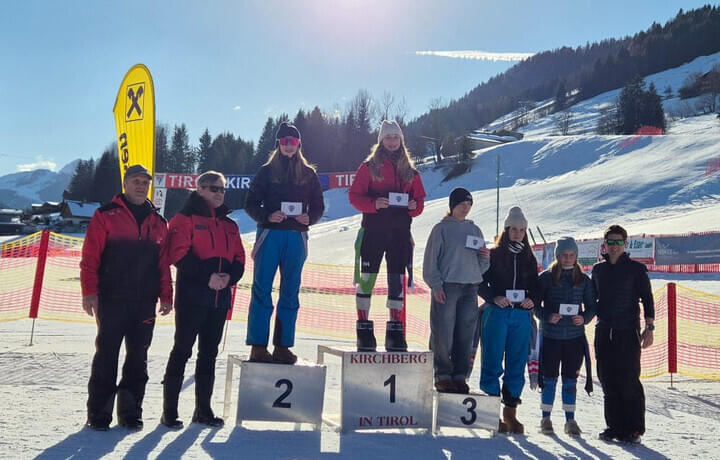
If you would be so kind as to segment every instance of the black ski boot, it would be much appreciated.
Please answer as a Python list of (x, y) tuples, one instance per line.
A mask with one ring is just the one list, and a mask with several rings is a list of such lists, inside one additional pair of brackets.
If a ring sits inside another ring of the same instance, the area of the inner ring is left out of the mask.
[(192, 418), (192, 422), (207, 425), (213, 427), (221, 427), (225, 424), (223, 419), (215, 416), (210, 406), (214, 382), (214, 375), (196, 375), (195, 388), (196, 399), (195, 410)]
[(357, 352), (376, 352), (376, 340), (374, 334), (374, 325), (373, 321), (367, 320), (359, 320), (356, 322), (357, 344)]
[(404, 323), (392, 320), (387, 322), (386, 327), (385, 349), (389, 352), (407, 352), (407, 345), (404, 334)]
[(183, 422), (178, 419), (178, 403), (179, 395), (183, 382), (184, 376), (168, 376), (166, 375), (163, 380), (163, 412), (161, 418), (161, 423), (165, 426), (172, 429), (183, 429)]

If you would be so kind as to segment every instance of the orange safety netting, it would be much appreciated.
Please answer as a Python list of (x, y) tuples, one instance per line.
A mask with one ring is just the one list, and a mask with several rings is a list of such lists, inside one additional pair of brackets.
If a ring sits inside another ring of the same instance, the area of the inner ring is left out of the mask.
[[(354, 339), (356, 315), (353, 280), (353, 267), (347, 266), (306, 263), (303, 273), (297, 328), (299, 332), (330, 338)], [(713, 295), (677, 286), (677, 336), (676, 345), (678, 374), (720, 380), (720, 296)], [(41, 319), (93, 323), (93, 319), (82, 311), (79, 275), (79, 264), (83, 239), (50, 233), (45, 267), (37, 317)], [(36, 274), (36, 268), (41, 245), (41, 232), (0, 245), (0, 321), (15, 320), (28, 317)], [(642, 351), (642, 377), (661, 376), (669, 371), (670, 350), (675, 345), (668, 339), (668, 286), (655, 291), (656, 328), (653, 346)], [(430, 332), (429, 320), (430, 290), (416, 269), (414, 276), (415, 286), (408, 289), (406, 296), (406, 330), (408, 342), (426, 349)], [(381, 271), (376, 282), (370, 316), (375, 322), (376, 336), (382, 340), (388, 315), (385, 305), (387, 286), (385, 274)], [(246, 268), (246, 274), (237, 287), (232, 315), (232, 321), (247, 321), (252, 282), (253, 262), (249, 257)], [(173, 314), (157, 318), (160, 325), (173, 325)], [(586, 328), (592, 351), (594, 330), (592, 326)], [(277, 299), (279, 276), (275, 280), (273, 296)]]

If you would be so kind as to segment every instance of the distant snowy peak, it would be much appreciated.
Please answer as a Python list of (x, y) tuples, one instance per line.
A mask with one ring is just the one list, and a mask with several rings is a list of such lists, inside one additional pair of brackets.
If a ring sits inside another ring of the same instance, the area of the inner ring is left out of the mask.
[(12, 173), (0, 177), (0, 203), (6, 206), (14, 208), (24, 208), (35, 202), (52, 201), (58, 201), (62, 200), (62, 194), (69, 184), (72, 175), (79, 160), (75, 160), (62, 168), (58, 173), (45, 169), (39, 169), (23, 172)]

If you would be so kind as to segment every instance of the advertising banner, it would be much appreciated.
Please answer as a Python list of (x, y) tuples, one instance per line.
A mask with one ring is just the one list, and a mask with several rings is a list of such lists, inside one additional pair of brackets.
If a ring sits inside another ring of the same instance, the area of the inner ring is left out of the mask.
[(715, 234), (669, 237), (659, 237), (655, 238), (655, 265), (675, 265), (708, 264), (720, 263), (720, 232)]
[[(142, 164), (154, 175), (155, 112), (154, 90), (152, 78), (148, 69), (143, 64), (137, 64), (128, 71), (122, 81), (113, 108), (116, 128), (121, 181), (123, 181), (126, 169), (130, 166), (136, 164)], [(148, 193), (148, 198), (153, 198), (152, 183)]]

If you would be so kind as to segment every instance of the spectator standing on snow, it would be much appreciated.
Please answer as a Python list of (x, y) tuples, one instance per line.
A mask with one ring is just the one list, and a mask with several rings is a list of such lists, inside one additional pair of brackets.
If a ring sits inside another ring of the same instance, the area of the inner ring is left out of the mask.
[[(266, 164), (262, 166), (254, 177), (247, 195), (245, 211), (257, 222), (257, 234), (253, 251), (254, 275), (248, 321), (247, 344), (251, 346), (250, 361), (294, 364), (298, 357), (290, 351), (295, 339), (295, 328), (299, 305), (299, 293), (303, 266), (307, 257), (308, 227), (319, 221), (324, 211), (322, 188), (314, 168), (307, 161), (302, 153), (300, 132), (291, 123), (283, 122), (276, 133), (276, 147)], [(273, 310), (271, 294), (273, 281), (279, 267), (281, 279), (273, 337), (274, 350), (272, 356), (268, 351), (270, 320)]]
[[(526, 232), (528, 223), (520, 207), (512, 207), (505, 218), (503, 230), (496, 240), (496, 247), (491, 249), (490, 266), (479, 289), (479, 294), (489, 303), (482, 315), (482, 326), (481, 341), (482, 347), (480, 389), (489, 395), (502, 396), (503, 408), (503, 417), (500, 421), (498, 431), (502, 433), (524, 433), (524, 427), (516, 417), (517, 406), (522, 402), (520, 398), (525, 382), (524, 372), (527, 363), (531, 336), (531, 317), (538, 291), (537, 263), (529, 244)], [(499, 381), (502, 374), (503, 384), (501, 389)], [(503, 358), (506, 365), (503, 370)]]
[[(557, 241), (555, 249), (555, 259), (549, 269), (539, 275), (539, 301), (535, 311), (541, 322), (542, 340), (541, 345), (540, 370), (542, 381), (541, 407), (542, 415), (540, 427), (543, 434), (554, 434), (550, 417), (555, 397), (558, 378), (562, 366), (562, 379), (561, 396), (566, 419), (564, 430), (566, 434), (577, 436), (582, 433), (575, 419), (577, 379), (584, 359), (586, 360), (586, 368), (590, 370), (588, 348), (584, 328), (595, 316), (596, 306), (596, 298), (592, 282), (577, 263), (578, 247), (573, 237), (564, 237)], [(592, 377), (588, 372), (586, 388), (592, 390)]]
[[(595, 353), (598, 377), (601, 383), (604, 395), (604, 411), (607, 428), (600, 434), (600, 438), (607, 441), (615, 439), (625, 442), (638, 443), (645, 430), (645, 399), (643, 386), (640, 381), (641, 363), (641, 350), (652, 345), (654, 337), (654, 301), (646, 266), (631, 259), (625, 250), (627, 246), (627, 231), (619, 225), (612, 225), (604, 231), (603, 244), (605, 249), (604, 260), (593, 266), (592, 277), (598, 300), (597, 321), (595, 335)], [(641, 334), (639, 300), (643, 305), (645, 328)]]
[[(164, 316), (172, 310), (172, 286), (167, 250), (168, 227), (166, 221), (147, 198), (152, 177), (145, 167), (139, 164), (130, 166), (126, 171), (123, 182), (124, 193), (116, 195), (110, 203), (99, 208), (90, 220), (82, 249), (81, 269), (82, 307), (88, 315), (95, 316), (98, 330), (95, 342), (96, 351), (93, 359), (90, 379), (88, 384), (87, 425), (94, 430), (107, 431), (111, 422), (114, 403), (117, 393), (117, 417), (119, 425), (135, 430), (143, 429), (142, 406), (147, 380), (147, 352), (151, 343), (156, 317), (155, 309), (159, 297), (161, 302), (160, 311)], [(117, 384), (118, 354), (124, 339), (126, 355), (119, 384)]]
[(434, 355), (435, 388), (438, 392), (469, 393), (466, 377), (470, 367), (472, 343), (475, 334), (478, 315), (478, 287), (483, 278), (483, 273), (488, 269), (490, 251), (486, 248), (483, 235), (479, 227), (466, 218), (473, 204), (473, 198), (469, 191), (463, 188), (455, 188), (449, 198), (450, 210), (441, 222), (435, 225), (428, 239), (423, 262), (423, 279), (432, 290), (430, 317), (430, 347)]
[(358, 351), (376, 351), (373, 321), (368, 320), (372, 291), (384, 256), (386, 260), (388, 289), (387, 306), (391, 317), (386, 326), (385, 347), (387, 351), (406, 351), (407, 347), (402, 319), (403, 299), (403, 278), (407, 270), (411, 277), (413, 242), (410, 228), (412, 219), (422, 213), (426, 194), (419, 173), (414, 167), (404, 141), (402, 130), (396, 121), (383, 120), (380, 127), (377, 144), (372, 147), (370, 154), (357, 170), (349, 194), (350, 203), (363, 214), (362, 223), (355, 242), (355, 263), (356, 305), (358, 317), (356, 325)]
[(215, 377), (215, 364), (227, 312), (231, 306), (232, 288), (244, 273), (245, 255), (237, 224), (228, 215), (230, 210), (224, 203), (226, 179), (220, 172), (208, 171), (197, 177), (197, 189), (188, 198), (183, 208), (170, 220), (169, 252), (171, 261), (177, 268), (177, 278), (175, 304), (175, 328), (174, 345), (169, 357), (163, 381), (163, 413), (160, 422), (169, 428), (180, 429), (184, 423), (178, 419), (178, 400), (184, 377), (185, 365), (191, 355), (196, 338), (198, 342), (198, 351), (195, 369), (195, 409), (191, 421), (215, 427), (222, 426), (225, 421), (215, 416), (211, 408), (211, 400)]

